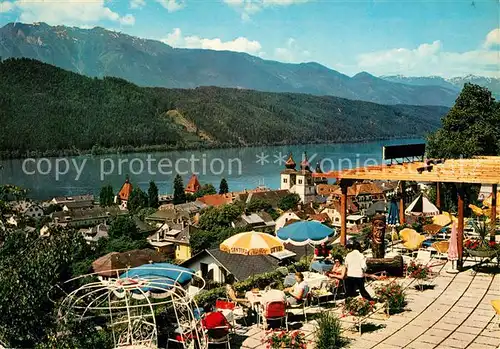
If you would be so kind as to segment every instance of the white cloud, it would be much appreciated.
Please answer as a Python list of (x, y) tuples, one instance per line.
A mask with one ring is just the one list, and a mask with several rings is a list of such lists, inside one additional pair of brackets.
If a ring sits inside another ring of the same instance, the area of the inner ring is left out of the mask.
[(122, 17), (105, 5), (106, 0), (53, 0), (49, 1), (37, 0), (20, 0), (15, 2), (15, 6), (20, 12), (19, 20), (23, 22), (44, 22), (54, 25), (88, 25), (98, 23), (99, 21), (106, 20), (129, 25), (136, 21), (129, 15)]
[(250, 19), (250, 16), (260, 11), (265, 8), (269, 7), (288, 6), (296, 4), (305, 3), (311, 0), (222, 0), (227, 4), (235, 9), (240, 13), (243, 20), (246, 21)]
[(130, 26), (135, 24), (135, 17), (133, 15), (129, 14), (127, 14), (120, 19), (120, 23), (123, 25), (128, 25)]
[[(446, 51), (443, 47), (441, 41), (437, 40), (429, 44), (420, 44), (416, 49), (398, 48), (361, 54), (357, 58), (357, 70), (365, 70), (376, 75), (382, 75), (401, 74), (411, 76), (421, 76), (436, 75), (445, 77), (460, 76), (471, 74), (490, 76), (500, 76), (500, 51), (488, 50), (484, 48), (463, 52), (458, 52)], [(488, 45), (496, 43), (498, 38), (494, 36), (493, 31), (488, 34), (486, 41)]]
[(244, 37), (239, 37), (231, 41), (223, 41), (219, 38), (208, 39), (206, 38), (201, 38), (197, 36), (184, 36), (180, 28), (176, 28), (161, 41), (175, 47), (186, 48), (196, 48), (216, 50), (224, 50), (240, 52), (244, 52), (252, 54), (263, 55), (261, 51), (262, 47), (258, 41), (250, 40)]
[(169, 13), (177, 11), (181, 9), (185, 6), (185, 0), (155, 0), (159, 3), (166, 9)]
[(0, 1), (0, 13), (5, 13), (10, 11), (14, 9), (14, 3), (7, 1)]
[(133, 9), (139, 9), (143, 8), (146, 4), (145, 0), (131, 0), (130, 3), (130, 8)]
[(495, 28), (497, 29), (494, 29), (488, 33), (485, 40), (484, 45), (485, 48), (489, 48), (495, 46), (500, 45), (500, 28)]
[(274, 54), (274, 58), (279, 61), (293, 63), (302, 62), (310, 58), (310, 52), (306, 50), (302, 50), (297, 44), (295, 38), (289, 38), (286, 43), (284, 47), (279, 47), (275, 49)]

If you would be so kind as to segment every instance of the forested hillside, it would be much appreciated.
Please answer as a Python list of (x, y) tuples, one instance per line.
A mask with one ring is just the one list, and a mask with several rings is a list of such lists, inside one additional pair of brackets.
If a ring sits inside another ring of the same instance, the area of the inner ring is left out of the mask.
[(0, 63), (0, 121), (2, 128), (0, 147), (3, 156), (25, 157), (35, 150), (35, 155), (117, 150), (158, 149), (307, 142), (337, 142), (424, 135), (440, 126), (440, 117), (446, 113), (447, 107), (388, 106), (339, 98), (286, 93), (269, 93), (244, 90), (209, 87), (188, 90), (180, 89), (142, 88), (118, 78), (89, 78), (31, 59), (9, 59)]

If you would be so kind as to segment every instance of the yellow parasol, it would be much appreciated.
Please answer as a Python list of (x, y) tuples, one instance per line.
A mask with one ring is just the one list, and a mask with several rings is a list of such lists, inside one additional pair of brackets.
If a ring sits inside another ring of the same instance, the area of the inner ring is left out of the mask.
[(233, 254), (252, 255), (265, 255), (277, 252), (283, 251), (284, 249), (283, 243), (275, 236), (265, 233), (252, 231), (237, 234), (227, 239), (220, 244), (220, 250), (226, 252)]
[[(483, 201), (483, 205), (487, 207), (491, 207), (492, 203), (492, 193), (490, 196)], [(500, 198), (500, 190), (497, 194), (497, 198)]]
[(471, 204), (469, 206), (473, 212), (476, 216), (484, 216), (485, 214), (485, 210), (482, 209), (475, 205)]
[(444, 227), (445, 226), (446, 226), (453, 222), (458, 222), (458, 219), (449, 213), (443, 211), (442, 213), (432, 218), (434, 224), (436, 224)]
[(415, 250), (419, 249), (425, 239), (426, 238), (418, 233), (418, 232), (413, 229), (406, 228), (400, 231), (400, 237), (401, 237), (403, 241), (403, 245), (406, 249), (414, 251)]

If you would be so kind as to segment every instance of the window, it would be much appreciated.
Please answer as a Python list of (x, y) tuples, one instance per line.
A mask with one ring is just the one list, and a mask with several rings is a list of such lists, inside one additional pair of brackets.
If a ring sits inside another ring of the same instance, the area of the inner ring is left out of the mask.
[(302, 184), (302, 179), (299, 179), (298, 182), (298, 184)]
[(287, 183), (287, 178), (283, 178), (283, 183)]
[(340, 220), (337, 216), (335, 219), (335, 222), (339, 222)]
[(208, 264), (204, 263), (200, 263), (200, 269), (202, 276), (202, 278), (206, 279), (206, 278), (208, 274)]

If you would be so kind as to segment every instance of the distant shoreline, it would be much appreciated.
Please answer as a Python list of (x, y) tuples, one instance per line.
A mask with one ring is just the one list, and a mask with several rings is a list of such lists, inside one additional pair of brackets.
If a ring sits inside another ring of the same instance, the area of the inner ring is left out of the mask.
[(295, 142), (279, 142), (268, 144), (251, 144), (243, 146), (234, 144), (207, 144), (203, 146), (189, 146), (153, 145), (137, 147), (127, 146), (119, 148), (101, 148), (84, 150), (74, 149), (59, 150), (33, 151), (29, 151), (24, 154), (16, 154), (10, 151), (4, 151), (0, 152), (0, 160), (18, 160), (30, 158), (57, 158), (66, 157), (89, 156), (115, 155), (135, 153), (158, 152), (197, 150), (224, 149), (239, 148), (247, 148), (281, 146), (289, 145), (292, 146), (297, 145), (330, 144), (365, 143), (379, 141), (400, 140), (421, 138), (425, 140), (426, 136), (410, 135), (405, 136), (393, 137), (375, 137), (341, 141), (330, 141), (326, 140), (308, 141), (303, 143)]

